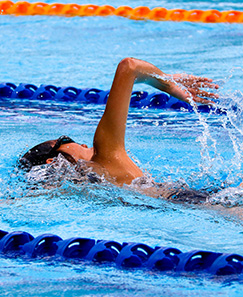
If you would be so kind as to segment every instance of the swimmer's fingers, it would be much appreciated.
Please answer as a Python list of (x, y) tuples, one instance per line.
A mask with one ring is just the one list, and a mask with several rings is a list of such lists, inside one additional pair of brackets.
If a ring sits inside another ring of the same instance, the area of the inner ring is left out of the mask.
[(192, 101), (196, 103), (198, 103), (206, 105), (212, 106), (216, 103), (215, 102), (205, 98), (200, 97), (195, 95), (189, 94), (186, 99), (186, 103), (187, 102), (190, 104), (192, 104)]
[(213, 83), (213, 80), (209, 78), (196, 76), (192, 75), (179, 74), (175, 74), (174, 76), (173, 74), (173, 78), (176, 82), (181, 83), (186, 86), (189, 86), (203, 88), (207, 88), (218, 89), (219, 87), (218, 85)]
[(207, 83), (212, 83), (213, 81), (212, 79), (204, 77), (196, 76), (192, 75), (188, 75), (188, 81), (193, 82), (197, 82), (201, 83), (199, 82), (204, 83), (204, 82)]
[(208, 98), (215, 99), (219, 98), (218, 97), (218, 95), (213, 93), (210, 93), (205, 91), (197, 90), (193, 88), (194, 89), (188, 89), (189, 95), (187, 97), (188, 103), (191, 103), (191, 101), (195, 101), (193, 102), (204, 104), (211, 105), (211, 106), (215, 104), (216, 103)]
[[(207, 99), (196, 96), (193, 96), (193, 101), (196, 103), (204, 104), (205, 105), (214, 106), (215, 104), (215, 102)], [(188, 98), (189, 104), (190, 102), (190, 98)]]
[(184, 82), (212, 82), (214, 81), (210, 78), (203, 77), (199, 76), (184, 74), (176, 74), (172, 76), (175, 81), (181, 82), (185, 81)]
[(220, 97), (216, 94), (209, 90), (213, 90), (218, 88), (218, 85), (214, 84), (211, 79), (199, 77), (196, 77), (192, 75), (180, 75), (176, 75), (172, 77), (174, 78), (174, 83), (171, 83), (169, 89), (168, 93), (177, 98), (190, 104), (194, 102), (209, 105), (215, 105), (215, 102), (212, 100)]
[(203, 77), (181, 73), (183, 74), (174, 74), (172, 75), (172, 79), (176, 81), (177, 82), (200, 82), (198, 81), (205, 82), (212, 82), (213, 80), (209, 78)]
[(194, 81), (193, 81), (187, 81), (183, 82), (177, 82), (185, 86), (186, 87), (190, 87), (199, 89), (200, 88), (217, 89), (220, 87), (216, 84), (211, 82)]
[(186, 86), (196, 88), (206, 88), (213, 89), (217, 89), (220, 87), (216, 84), (207, 82), (203, 82), (199, 81), (201, 82), (194, 82), (192, 83), (188, 82), (184, 84)]
[(193, 88), (188, 88), (188, 91), (193, 95), (199, 96), (202, 97), (210, 98), (214, 99), (218, 99), (219, 97), (219, 95), (214, 93), (208, 92), (207, 91)]

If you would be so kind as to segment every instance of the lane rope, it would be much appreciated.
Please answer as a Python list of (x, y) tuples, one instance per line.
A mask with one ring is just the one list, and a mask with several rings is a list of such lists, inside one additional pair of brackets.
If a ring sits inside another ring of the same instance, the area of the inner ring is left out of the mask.
[[(43, 84), (38, 87), (33, 84), (28, 84), (20, 83), (17, 87), (14, 83), (0, 83), (0, 100), (22, 99), (23, 100), (28, 99), (29, 101), (34, 100), (51, 100), (61, 102), (76, 102), (84, 104), (106, 104), (109, 94), (109, 90), (105, 91), (97, 88), (82, 89), (70, 86), (68, 87), (59, 87), (52, 85), (45, 85)], [(163, 92), (157, 92), (149, 93), (145, 91), (133, 91), (131, 96), (130, 107), (145, 109), (151, 108), (158, 109), (170, 109), (180, 111), (194, 112), (193, 106)], [(197, 105), (197, 111), (202, 112), (212, 112), (218, 114), (223, 114), (227, 111), (215, 107), (204, 105)]]
[(63, 4), (59, 3), (49, 4), (41, 2), (31, 3), (24, 1), (20, 1), (15, 3), (9, 0), (4, 1), (0, 1), (0, 15), (42, 15), (59, 16), (72, 17), (77, 16), (81, 17), (94, 16), (99, 16), (104, 17), (113, 15), (127, 18), (135, 20), (171, 21), (185, 21), (192, 22), (215, 23), (243, 23), (243, 12), (234, 10), (220, 12), (220, 11), (214, 9), (205, 11), (197, 9), (190, 10), (180, 9), (172, 9), (170, 10), (162, 7), (158, 7), (151, 9), (146, 6), (140, 6), (132, 9), (130, 6), (121, 6), (117, 8), (110, 5), (97, 5), (89, 4), (85, 5), (73, 4)]
[(206, 251), (202, 250), (195, 250), (184, 253), (175, 248), (157, 246), (154, 248), (142, 243), (130, 242), (125, 242), (121, 244), (115, 241), (103, 240), (96, 240), (88, 238), (74, 237), (64, 240), (60, 237), (54, 234), (49, 233), (40, 235), (35, 238), (30, 233), (22, 231), (7, 232), (0, 229), (0, 255), (3, 257), (18, 257), (48, 260), (48, 257), (57, 261), (74, 260), (81, 262), (86, 261), (101, 263), (112, 264), (119, 268), (141, 268), (149, 270), (154, 270), (162, 272), (171, 271), (181, 273), (189, 272), (200, 273), (206, 273), (214, 275), (225, 275), (242, 274), (243, 268), (243, 256), (234, 253), (230, 254)]

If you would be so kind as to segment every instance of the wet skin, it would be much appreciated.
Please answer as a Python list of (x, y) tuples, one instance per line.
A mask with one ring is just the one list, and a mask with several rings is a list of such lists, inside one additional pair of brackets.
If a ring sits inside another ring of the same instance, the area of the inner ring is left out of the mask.
[[(84, 160), (96, 172), (104, 172), (105, 178), (118, 185), (129, 184), (136, 178), (143, 176), (143, 173), (131, 159), (127, 154), (125, 148), (125, 135), (126, 125), (131, 96), (134, 83), (145, 83), (169, 94), (183, 101), (193, 104), (196, 102), (203, 104), (213, 105), (213, 102), (207, 98), (217, 98), (216, 94), (201, 89), (205, 88), (212, 89), (218, 89), (217, 85), (213, 84), (211, 79), (182, 74), (169, 75), (164, 73), (158, 68), (150, 63), (132, 58), (125, 58), (118, 65), (109, 95), (104, 113), (97, 127), (93, 141), (93, 148), (89, 148), (85, 145), (80, 145), (75, 143), (64, 144), (57, 150), (69, 156), (76, 162), (80, 159)], [(47, 159), (48, 164), (52, 159)]]

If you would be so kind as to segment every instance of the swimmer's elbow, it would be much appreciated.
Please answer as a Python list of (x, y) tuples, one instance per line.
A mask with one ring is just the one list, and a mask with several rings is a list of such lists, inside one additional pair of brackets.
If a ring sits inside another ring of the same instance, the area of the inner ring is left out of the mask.
[(130, 72), (135, 73), (136, 70), (137, 60), (133, 58), (129, 57), (122, 59), (119, 64), (117, 68), (119, 72)]
[(161, 82), (158, 83), (157, 79), (155, 79), (153, 74), (156, 73), (163, 75), (163, 71), (162, 73), (158, 68), (151, 64), (145, 61), (134, 58), (128, 57), (121, 60), (117, 68), (118, 73), (130, 78), (133, 78), (135, 83), (145, 83), (155, 87), (161, 89)]

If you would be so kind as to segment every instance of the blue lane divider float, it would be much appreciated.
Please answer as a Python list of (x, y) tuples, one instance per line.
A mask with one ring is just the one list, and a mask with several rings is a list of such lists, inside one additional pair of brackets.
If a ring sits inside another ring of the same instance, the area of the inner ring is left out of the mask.
[[(0, 83), (0, 99), (12, 98), (15, 99), (44, 100), (67, 101), (74, 101), (82, 103), (105, 104), (109, 95), (109, 91), (106, 91), (95, 88), (83, 89), (72, 87), (57, 87), (53, 85), (41, 85), (38, 87), (32, 84), (24, 84), (22, 83), (17, 86), (12, 83)], [(193, 108), (190, 104), (181, 101), (163, 92), (155, 92), (150, 94), (145, 91), (135, 91), (132, 93), (130, 106), (137, 108), (147, 108), (168, 109), (189, 111), (192, 112)], [(204, 105), (198, 105), (198, 112), (208, 112), (212, 111), (218, 114), (223, 113), (226, 111)]]
[(202, 272), (214, 275), (225, 275), (242, 274), (243, 268), (243, 256), (236, 254), (228, 254), (197, 250), (184, 253), (175, 248), (167, 247), (157, 247), (153, 248), (145, 244), (139, 243), (125, 243), (121, 244), (115, 241), (97, 240), (87, 238), (75, 237), (64, 240), (59, 236), (52, 234), (44, 234), (40, 235), (35, 238), (29, 233), (21, 231), (8, 232), (0, 230), (0, 255), (10, 257), (39, 258), (37, 259), (50, 257), (60, 261), (64, 261), (68, 259), (73, 259), (83, 261), (89, 261), (99, 263), (113, 263), (119, 268), (140, 268), (159, 271), (171, 271), (180, 273), (191, 272), (198, 273)]

